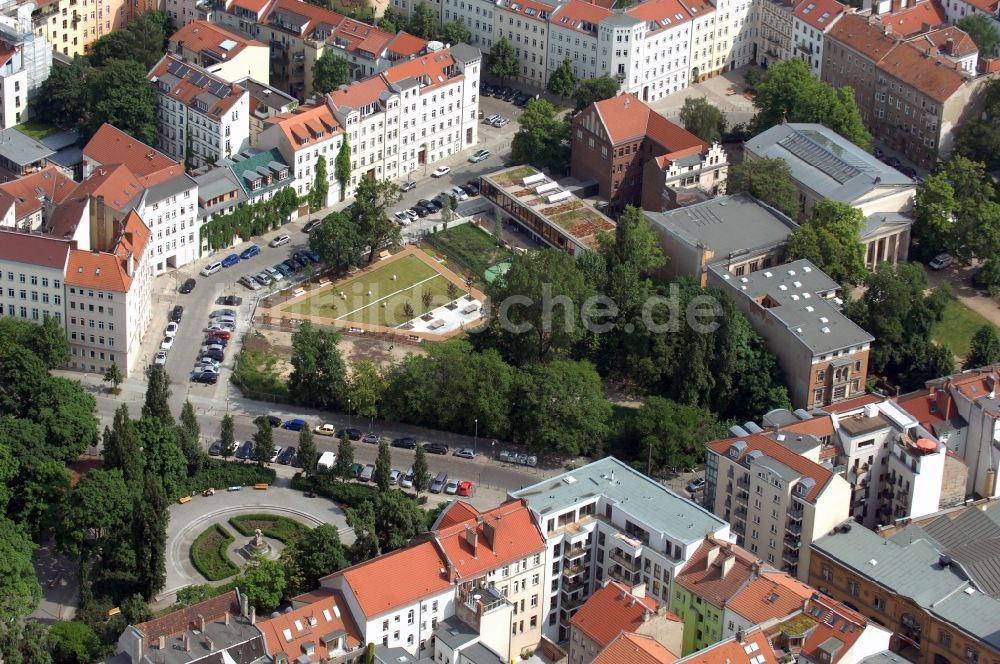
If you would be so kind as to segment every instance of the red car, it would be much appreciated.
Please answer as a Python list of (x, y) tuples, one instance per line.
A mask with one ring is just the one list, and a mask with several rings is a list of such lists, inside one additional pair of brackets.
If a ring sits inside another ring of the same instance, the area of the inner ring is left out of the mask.
[(209, 336), (218, 337), (227, 340), (231, 339), (231, 332), (224, 330), (217, 330), (212, 332)]
[(460, 496), (471, 496), (473, 485), (472, 481), (461, 481), (459, 484), (457, 494)]

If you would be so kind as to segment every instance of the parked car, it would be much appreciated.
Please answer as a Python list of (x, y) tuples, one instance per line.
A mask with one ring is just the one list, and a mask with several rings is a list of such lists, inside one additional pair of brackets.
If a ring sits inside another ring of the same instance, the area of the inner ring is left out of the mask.
[(179, 328), (178, 323), (172, 321), (167, 324), (165, 331), (165, 336), (175, 336)]
[(314, 264), (320, 264), (321, 260), (320, 256), (315, 252), (309, 249), (307, 249), (300, 252)]
[(425, 443), (423, 446), (426, 452), (434, 454), (442, 455), (446, 455), (449, 449), (448, 445), (441, 443)]
[(401, 437), (393, 440), (391, 444), (393, 448), (394, 447), (405, 449), (415, 449), (417, 445), (416, 439), (412, 437)]
[(209, 363), (201, 363), (195, 367), (192, 373), (213, 373), (217, 375), (220, 373), (218, 365)]
[(490, 150), (485, 149), (481, 149), (469, 157), (468, 161), (473, 163), (477, 163), (484, 160), (488, 158), (491, 154)]
[(154, 357), (154, 365), (159, 365), (161, 366), (165, 364), (167, 357), (167, 353), (165, 350), (157, 351)]
[(203, 357), (222, 362), (225, 356), (224, 351), (212, 349), (213, 350), (206, 351), (202, 353)]
[(175, 305), (171, 312), (170, 317), (171, 321), (179, 323), (182, 319), (184, 308), (180, 305)]
[(210, 319), (216, 318), (227, 317), (231, 317), (235, 319), (237, 312), (232, 309), (219, 309), (210, 313), (209, 316)]
[(274, 265), (271, 269), (279, 273), (284, 277), (289, 276), (293, 271), (289, 268), (283, 263), (279, 263)]
[(363, 442), (370, 444), (377, 444), (381, 442), (381, 436), (373, 432), (369, 432), (362, 438)]
[(265, 420), (272, 428), (280, 427), (282, 424), (282, 420), (276, 416), (272, 415), (260, 415), (254, 419), (254, 423), (258, 425)]
[(336, 428), (333, 424), (325, 423), (317, 426), (313, 429), (314, 434), (324, 436), (334, 436), (336, 432)]
[(272, 239), (269, 243), (269, 247), (277, 247), (281, 246), (290, 242), (290, 236), (286, 234), (282, 234)]
[(196, 284), (196, 279), (190, 278), (185, 280), (179, 288), (179, 292), (182, 294), (188, 294), (192, 292), (195, 288)]
[(254, 291), (259, 290), (262, 286), (256, 281), (255, 281), (252, 275), (245, 275), (238, 281), (248, 288)]
[(221, 346), (224, 351), (227, 347), (230, 340), (218, 337), (211, 333), (206, 335), (205, 342), (206, 345), (216, 345)]
[(319, 225), (322, 223), (322, 219), (315, 219), (306, 223), (302, 230), (306, 233), (309, 233)]
[(232, 266), (240, 262), (240, 254), (233, 253), (224, 258), (221, 262), (222, 267), (227, 268)]
[(686, 487), (688, 492), (693, 494), (701, 490), (705, 486), (706, 482), (703, 477), (698, 477), (693, 479), (688, 483)]
[(209, 456), (217, 456), (221, 455), (222, 444), (221, 440), (213, 442), (208, 451)]
[(201, 275), (207, 277), (212, 275), (220, 271), (223, 267), (222, 262), (217, 261), (209, 264), (204, 267), (200, 272)]
[(279, 457), (282, 451), (282, 447), (278, 446), (274, 446), (272, 455), (270, 459), (270, 463), (275, 463)]
[(451, 172), (451, 168), (447, 166), (441, 166), (437, 168), (432, 172), (432, 177), (437, 178), (442, 177)]
[(242, 304), (242, 297), (234, 295), (229, 295), (224, 297), (217, 303), (222, 304), (228, 306), (238, 306)]
[(389, 481), (390, 485), (397, 485), (402, 475), (401, 471), (397, 469), (392, 469), (390, 474)]
[(192, 377), (192, 381), (205, 384), (216, 384), (218, 380), (218, 374), (210, 372), (202, 372)]
[(204, 330), (207, 332), (213, 333), (218, 331), (222, 331), (231, 332), (234, 330), (234, 325), (227, 323), (212, 323)]
[(414, 472), (412, 467), (407, 470), (407, 471), (401, 478), (399, 481), (399, 486), (403, 488), (412, 488), (414, 481)]
[(410, 218), (405, 211), (397, 211), (392, 214), (394, 218), (400, 225), (406, 225), (411, 222)]
[(303, 429), (306, 425), (305, 421), (299, 418), (294, 418), (284, 422), (281, 426), (281, 428), (294, 431), (299, 431)]
[(252, 440), (247, 440), (242, 443), (237, 450), (235, 455), (237, 459), (244, 460), (249, 459), (252, 454), (254, 445)]
[(461, 496), (467, 497), (472, 495), (473, 483), (470, 481), (461, 481), (459, 484), (457, 494)]
[(404, 211), (407, 216), (411, 221), (415, 221), (418, 217), (417, 213), (411, 208)]
[(496, 128), (501, 128), (509, 124), (509, 120), (502, 117), (492, 123), (492, 126)]
[(236, 323), (236, 317), (231, 315), (223, 315), (217, 316), (210, 317), (209, 322), (211, 324), (229, 324), (231, 325)]
[(465, 184), (461, 186), (462, 190), (466, 192), (470, 197), (474, 197), (479, 195), (479, 187), (477, 183), (471, 182)]
[(471, 448), (458, 448), (453, 454), (454, 456), (462, 458), (470, 459), (474, 459), (476, 455), (475, 451)]
[(290, 465), (296, 456), (296, 448), (293, 446), (289, 446), (284, 450), (278, 458), (278, 463), (284, 465)]
[(409, 180), (403, 184), (399, 189), (403, 192), (407, 192), (413, 189), (418, 185), (414, 180)]
[(359, 477), (364, 467), (359, 463), (353, 463), (351, 469), (351, 473), (350, 471), (351, 476), (356, 478)]
[(371, 481), (373, 477), (375, 470), (375, 464), (366, 464), (364, 468), (360, 474), (359, 473), (358, 479), (362, 481)]
[(426, 207), (418, 204), (411, 208), (418, 217), (422, 218), (426, 217), (433, 212)]
[(336, 431), (335, 435), (338, 439), (342, 438), (347, 434), (348, 439), (352, 441), (361, 441), (363, 434), (360, 429), (352, 428), (347, 428)]
[(160, 348), (163, 350), (169, 350), (172, 346), (174, 340), (174, 336), (165, 336), (161, 342)]
[(459, 483), (456, 479), (449, 479), (445, 486), (444, 493), (448, 495), (453, 495), (457, 494)]
[(217, 331), (210, 332), (209, 335), (217, 338), (227, 340), (227, 341), (231, 339), (231, 332), (224, 330), (215, 330)]
[(293, 273), (299, 270), (300, 266), (292, 259), (287, 259), (282, 263), (289, 271), (289, 273)]
[(293, 255), (292, 259), (300, 268), (304, 268), (310, 263), (309, 259), (299, 253)]
[(461, 187), (455, 185), (449, 193), (456, 199), (459, 201), (466, 201), (469, 197), (468, 193), (464, 191)]
[(260, 247), (255, 244), (249, 247), (240, 253), (240, 259), (247, 260), (258, 255), (261, 251)]
[(265, 270), (254, 275), (254, 279), (263, 286), (268, 287), (274, 280)]
[(222, 344), (214, 343), (205, 343), (201, 348), (201, 352), (205, 353), (209, 351), (214, 351), (225, 352), (225, 348)]
[(941, 253), (934, 257), (927, 265), (934, 271), (945, 269), (954, 263), (954, 259), (949, 253)]
[(444, 489), (448, 479), (446, 472), (439, 472), (430, 484), (429, 491), (433, 493), (441, 493)]
[[(486, 124), (490, 124), (497, 119), (501, 117), (500, 115), (496, 114), (494, 114), (484, 119), (483, 122)], [(472, 158), (470, 158), (470, 161), (472, 161)]]

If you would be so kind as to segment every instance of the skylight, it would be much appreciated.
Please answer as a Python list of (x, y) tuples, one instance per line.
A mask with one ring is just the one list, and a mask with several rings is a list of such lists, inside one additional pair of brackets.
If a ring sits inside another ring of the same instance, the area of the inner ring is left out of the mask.
[(803, 11), (803, 14), (807, 14), (811, 12), (811, 10), (815, 8), (816, 7), (815, 3), (810, 2), (808, 5)]

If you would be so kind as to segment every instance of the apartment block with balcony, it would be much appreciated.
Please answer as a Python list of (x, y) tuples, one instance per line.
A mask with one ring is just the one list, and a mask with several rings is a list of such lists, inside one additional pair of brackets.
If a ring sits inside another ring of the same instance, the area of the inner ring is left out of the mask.
[(301, 100), (307, 99), (313, 92), (312, 75), (313, 65), (322, 55), (329, 40), (345, 17), (327, 9), (296, 0), (274, 0), (269, 10), (256, 24), (254, 36), (270, 46), (270, 84)]
[(784, 436), (753, 433), (748, 435), (712, 441), (707, 444), (705, 504), (714, 514), (730, 522), (738, 544), (768, 564), (784, 570), (804, 581), (808, 578), (809, 560), (809, 544), (847, 517), (851, 488), (844, 479), (817, 461), (804, 455), (813, 446), (796, 445), (797, 449), (786, 446)]
[(794, 28), (794, 16), (797, 6), (802, 0), (761, 0), (757, 5), (757, 30), (756, 41), (757, 61), (763, 66), (789, 59), (793, 56), (794, 50), (793, 32)]
[(645, 584), (645, 594), (662, 602), (667, 601), (676, 571), (688, 561), (707, 532), (723, 540), (729, 536), (729, 525), (701, 507), (679, 496), (614, 458), (609, 457), (509, 494), (512, 498), (525, 500), (546, 540), (546, 556), (543, 635), (555, 641), (564, 641), (569, 635), (570, 622), (579, 608), (602, 583), (609, 578), (630, 587)]
[(316, 165), (321, 157), (325, 160), (329, 185), (328, 195), (324, 205), (330, 205), (339, 198), (340, 187), (335, 178), (334, 162), (344, 139), (344, 131), (326, 104), (300, 105), (289, 112), (274, 116), (265, 121), (266, 128), (258, 137), (258, 148), (265, 150), (277, 150), (282, 157), (282, 161), (292, 167), (294, 178), (293, 185), (298, 196), (305, 196), (314, 185)]
[[(443, 0), (441, 11), (441, 23), (447, 23), (454, 21), (464, 24), (470, 33), (469, 44), (487, 52), (491, 49), (494, 41), (494, 33), (496, 4), (488, 0)], [(409, 0), (393, 0), (394, 5), (401, 3), (409, 4)], [(429, 7), (434, 3), (428, 3)]]
[(125, 26), (129, 17), (129, 4), (123, 0), (56, 0), (50, 3), (38, 3), (33, 8), (31, 14), (32, 29), (37, 36), (44, 37), (51, 46), (53, 50), (71, 58), (85, 55), (90, 45), (98, 39)]

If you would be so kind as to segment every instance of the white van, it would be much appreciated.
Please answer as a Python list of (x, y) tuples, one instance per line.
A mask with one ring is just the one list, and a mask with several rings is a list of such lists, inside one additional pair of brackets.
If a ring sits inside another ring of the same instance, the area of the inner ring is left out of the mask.
[(334, 452), (326, 451), (320, 457), (317, 463), (317, 468), (322, 469), (331, 470), (335, 464), (336, 456)]
[(201, 270), (200, 274), (203, 276), (210, 276), (220, 271), (223, 267), (221, 262), (215, 262), (211, 263)]

